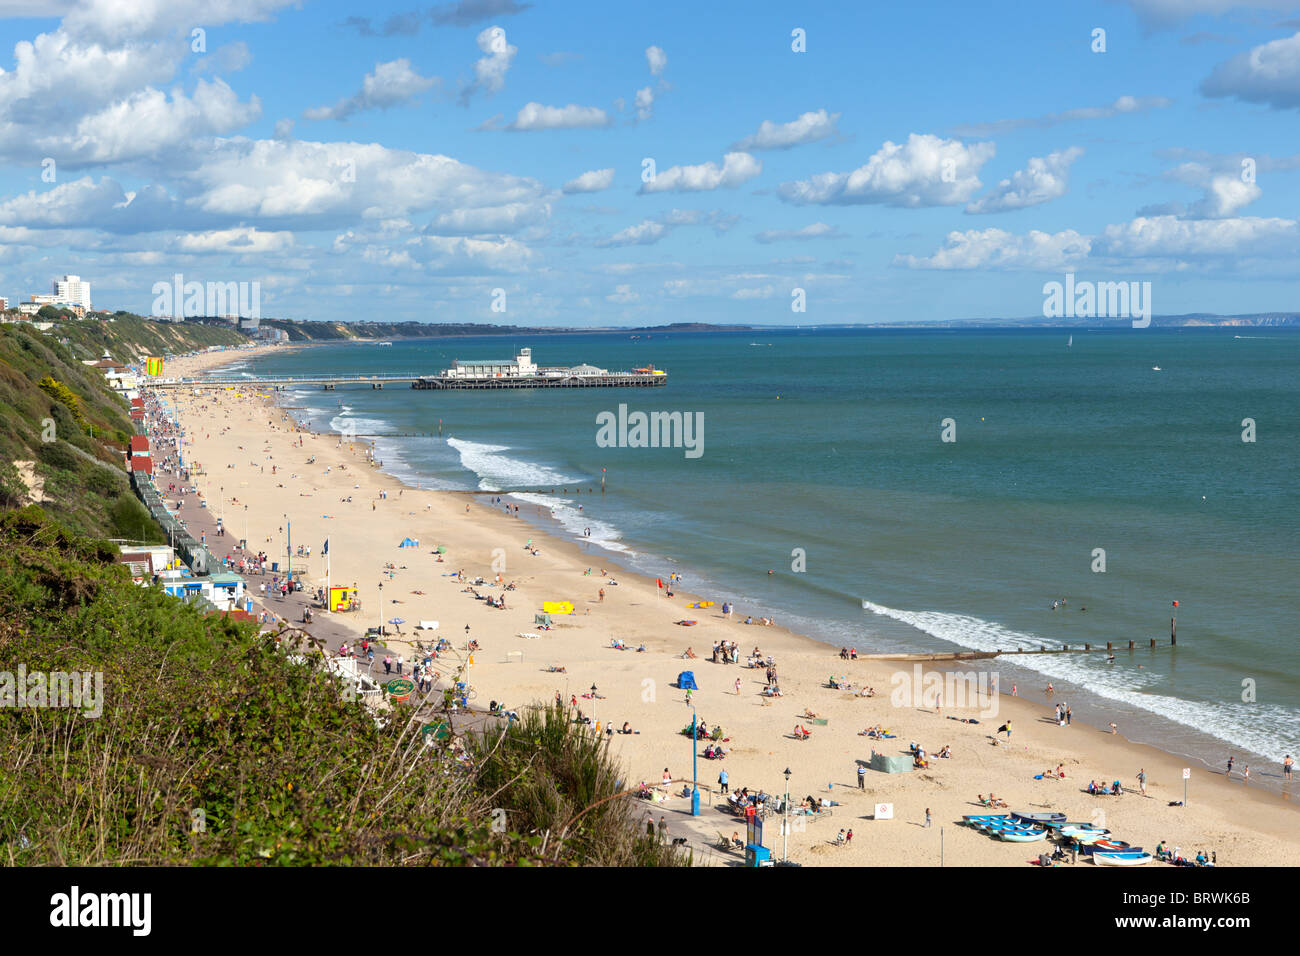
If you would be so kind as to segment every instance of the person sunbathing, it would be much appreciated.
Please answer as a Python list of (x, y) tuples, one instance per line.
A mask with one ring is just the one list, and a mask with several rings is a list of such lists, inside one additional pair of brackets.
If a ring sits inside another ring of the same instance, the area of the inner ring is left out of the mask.
[(811, 735), (809, 731), (801, 725), (796, 725), (793, 732), (793, 736), (797, 739), (808, 739)]
[(951, 758), (951, 749), (949, 745), (945, 745), (938, 754), (937, 757), (942, 758)]
[(691, 647), (688, 647), (684, 653), (683, 657), (691, 659), (695, 659), (697, 656)]
[(806, 718), (811, 719), (817, 719), (819, 715), (806, 708), (803, 715)]

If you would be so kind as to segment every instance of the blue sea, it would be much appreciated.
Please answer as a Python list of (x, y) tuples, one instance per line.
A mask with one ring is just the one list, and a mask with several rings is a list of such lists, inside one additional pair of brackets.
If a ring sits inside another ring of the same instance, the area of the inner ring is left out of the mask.
[[(689, 588), (829, 643), (868, 652), (1007, 648), (1116, 643), (1118, 655), (1047, 655), (997, 663), (1002, 687), (1032, 698), (1051, 680), (1079, 718), (1217, 768), (1233, 753), (1275, 783), (1283, 756), (1300, 751), (1300, 659), (1294, 588), (1300, 579), (1300, 333), (1270, 329), (816, 330), (538, 335), (330, 345), (254, 358), (236, 369), (244, 375), (437, 372), (458, 359), (509, 358), (526, 345), (540, 364), (666, 368), (669, 384), (659, 389), (416, 391), (405, 388), (286, 391), (284, 402), (315, 428), (373, 436), (385, 469), (413, 486), (522, 492), (520, 514), (587, 545), (596, 561), (659, 576), (680, 570)], [(702, 414), (703, 454), (690, 459), (682, 448), (599, 447), (596, 416), (632, 410)], [(1168, 646), (1172, 602), (1178, 601), (1178, 646)], [(1254, 441), (1242, 441), (1246, 418), (1254, 421)]]

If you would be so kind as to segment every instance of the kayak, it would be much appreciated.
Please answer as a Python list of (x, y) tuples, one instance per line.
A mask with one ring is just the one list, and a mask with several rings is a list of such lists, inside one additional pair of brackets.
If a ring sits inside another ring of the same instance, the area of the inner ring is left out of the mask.
[(1125, 866), (1133, 866), (1146, 864), (1153, 859), (1150, 853), (1139, 851), (1128, 851), (1124, 852), (1093, 853), (1094, 865)]
[(1047, 829), (1040, 828), (1028, 831), (1008, 830), (1002, 831), (996, 834), (1002, 841), (1022, 843), (1035, 842), (1045, 839), (1047, 834)]
[(701, 609), (714, 606), (715, 602), (711, 601), (701, 601), (703, 602), (698, 602), (687, 604), (686, 607), (694, 609)]

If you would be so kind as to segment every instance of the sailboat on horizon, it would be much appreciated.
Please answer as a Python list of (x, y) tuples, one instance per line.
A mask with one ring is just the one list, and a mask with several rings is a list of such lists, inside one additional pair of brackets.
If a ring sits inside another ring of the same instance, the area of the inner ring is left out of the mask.
[(1072, 347), (1072, 335), (1070, 335), (1068, 339), (1067, 346), (1068, 347)]

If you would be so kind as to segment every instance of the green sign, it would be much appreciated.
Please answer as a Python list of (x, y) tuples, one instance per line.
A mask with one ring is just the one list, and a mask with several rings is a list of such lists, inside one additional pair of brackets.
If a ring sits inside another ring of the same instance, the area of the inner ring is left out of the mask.
[(392, 680), (388, 683), (386, 689), (390, 696), (405, 696), (410, 694), (415, 688), (414, 682), (408, 679), (402, 678)]

